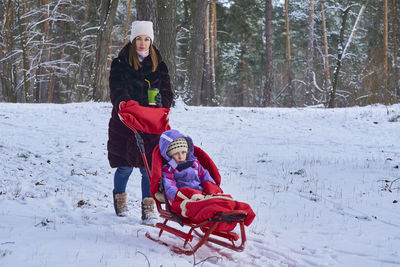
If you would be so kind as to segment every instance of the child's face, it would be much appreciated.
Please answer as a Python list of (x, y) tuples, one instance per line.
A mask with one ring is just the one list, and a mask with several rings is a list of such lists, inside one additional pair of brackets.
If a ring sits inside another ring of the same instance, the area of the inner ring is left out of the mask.
[(186, 151), (180, 151), (172, 155), (172, 157), (178, 164), (181, 163), (185, 162), (186, 161), (187, 153)]

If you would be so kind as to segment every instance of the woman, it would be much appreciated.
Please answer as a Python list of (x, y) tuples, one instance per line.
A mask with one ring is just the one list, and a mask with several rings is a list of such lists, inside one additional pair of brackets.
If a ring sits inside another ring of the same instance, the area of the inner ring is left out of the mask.
[[(130, 175), (134, 167), (138, 167), (141, 173), (142, 179), (141, 183), (142, 197), (142, 222), (146, 224), (155, 219), (154, 211), (154, 202), (150, 194), (150, 185), (141, 155), (137, 146), (135, 137), (133, 132), (121, 122), (117, 114), (120, 102), (123, 101), (136, 100), (141, 106), (149, 106), (147, 90), (151, 87), (160, 89), (156, 97), (156, 103), (158, 107), (170, 108), (173, 98), (167, 66), (162, 60), (160, 53), (153, 44), (154, 38), (153, 29), (153, 25), (151, 21), (135, 21), (132, 25), (131, 34), (129, 43), (125, 45), (119, 53), (118, 57), (113, 60), (111, 66), (109, 82), (110, 90), (110, 96), (113, 106), (111, 118), (109, 124), (108, 157), (111, 168), (117, 168), (114, 177), (114, 186), (113, 195), (115, 212), (119, 216), (126, 216), (127, 211), (126, 198), (126, 186)], [(154, 148), (158, 143), (160, 135), (154, 134), (141, 133), (144, 142), (147, 160), (151, 165), (151, 154)]]

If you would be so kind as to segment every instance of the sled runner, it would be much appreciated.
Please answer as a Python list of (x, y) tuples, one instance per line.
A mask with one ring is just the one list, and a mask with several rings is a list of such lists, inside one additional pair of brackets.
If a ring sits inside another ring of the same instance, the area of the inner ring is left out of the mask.
[[(243, 251), (246, 240), (245, 227), (245, 222), (248, 215), (248, 210), (231, 208), (234, 207), (242, 207), (240, 202), (232, 200), (224, 203), (220, 206), (218, 197), (208, 196), (203, 199), (202, 206), (195, 205), (199, 212), (204, 211), (203, 207), (212, 214), (204, 219), (200, 221), (191, 218), (185, 218), (170, 211), (169, 203), (163, 190), (162, 179), (162, 169), (163, 161), (158, 144), (152, 152), (152, 157), (151, 172), (145, 154), (143, 142), (139, 132), (144, 132), (158, 134), (170, 129), (168, 118), (169, 109), (161, 108), (141, 107), (134, 100), (121, 104), (119, 114), (121, 121), (135, 133), (135, 137), (145, 165), (150, 181), (150, 189), (152, 197), (155, 201), (158, 212), (163, 221), (155, 225), (159, 230), (158, 238), (153, 237), (147, 232), (146, 237), (156, 242), (170, 247), (176, 253), (190, 255), (194, 253), (203, 245), (207, 243), (212, 243), (237, 251)], [(221, 176), (216, 166), (210, 157), (200, 148), (194, 145), (194, 155), (205, 169), (207, 169), (210, 174), (219, 186), (221, 182)], [(181, 238), (184, 240), (182, 248), (177, 246), (171, 245), (159, 239), (164, 231)], [(221, 210), (213, 211), (209, 207), (222, 207)], [(240, 235), (233, 231), (238, 224)], [(233, 204), (227, 206), (225, 203)], [(253, 217), (254, 214), (249, 207)], [(176, 223), (180, 225), (175, 228)], [(167, 224), (171, 222), (175, 225)], [(193, 241), (196, 237), (197, 242)]]

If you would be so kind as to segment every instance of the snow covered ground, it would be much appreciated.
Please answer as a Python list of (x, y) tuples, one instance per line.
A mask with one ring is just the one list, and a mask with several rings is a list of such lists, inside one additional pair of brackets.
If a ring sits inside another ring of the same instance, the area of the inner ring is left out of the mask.
[[(250, 204), (258, 216), (247, 230), (247, 242), (244, 252), (236, 252), (213, 245), (201, 247), (194, 257), (174, 254), (168, 248), (145, 238), (146, 231), (156, 237), (157, 229), (140, 225), (140, 181), (138, 170), (133, 173), (127, 188), (130, 211), (129, 217), (122, 218), (115, 216), (112, 204), (113, 170), (108, 166), (106, 146), (108, 122), (112, 105), (108, 103), (39, 104), (18, 104), (0, 103), (0, 266), (192, 266), (196, 263), (200, 266), (400, 266), (400, 104), (387, 107), (381, 105), (338, 109), (308, 108), (243, 108), (191, 107), (178, 102), (170, 113), (171, 126), (191, 136), (195, 143), (208, 153), (220, 169), (222, 176), (222, 188), (239, 200)], [(164, 232), (162, 239), (180, 245), (183, 241)]]

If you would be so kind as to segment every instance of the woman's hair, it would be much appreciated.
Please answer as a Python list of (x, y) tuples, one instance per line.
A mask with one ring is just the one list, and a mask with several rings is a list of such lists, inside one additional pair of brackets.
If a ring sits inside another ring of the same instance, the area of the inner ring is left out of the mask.
[[(136, 53), (137, 48), (136, 47), (136, 43), (135, 38), (132, 42), (129, 52), (129, 64), (134, 67), (135, 70), (138, 70), (142, 65), (138, 58), (137, 51)], [(157, 68), (158, 64), (158, 60), (157, 55), (151, 41), (150, 45), (149, 52), (152, 62), (152, 72), (155, 72)]]

